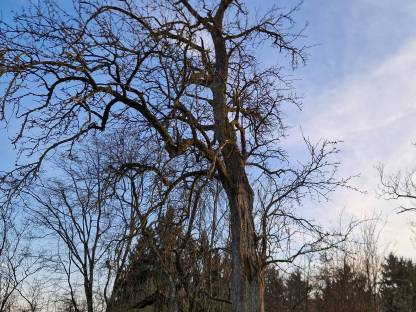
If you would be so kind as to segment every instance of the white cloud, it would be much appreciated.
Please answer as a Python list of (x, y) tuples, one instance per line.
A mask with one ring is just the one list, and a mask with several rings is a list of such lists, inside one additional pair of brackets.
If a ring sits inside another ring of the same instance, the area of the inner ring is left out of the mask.
[(394, 210), (400, 203), (378, 199), (376, 192), (379, 181), (375, 166), (381, 163), (385, 164), (388, 170), (393, 172), (400, 169), (405, 170), (416, 166), (416, 148), (410, 143), (416, 140), (416, 40), (406, 45), (396, 53), (382, 62), (367, 70), (356, 73), (331, 89), (327, 90), (316, 99), (306, 97), (304, 110), (300, 122), (303, 132), (315, 140), (323, 138), (343, 140), (343, 152), (340, 156), (343, 165), (341, 171), (343, 176), (362, 174), (356, 181), (357, 185), (369, 192), (365, 195), (348, 191), (339, 192), (333, 196), (331, 202), (322, 204), (314, 209), (318, 215), (334, 220), (344, 206), (348, 213), (358, 218), (368, 214), (375, 209), (381, 209), (388, 220), (382, 236), (383, 242), (390, 242), (396, 251), (408, 256), (416, 254), (411, 239), (412, 235), (408, 223), (412, 215), (395, 215)]

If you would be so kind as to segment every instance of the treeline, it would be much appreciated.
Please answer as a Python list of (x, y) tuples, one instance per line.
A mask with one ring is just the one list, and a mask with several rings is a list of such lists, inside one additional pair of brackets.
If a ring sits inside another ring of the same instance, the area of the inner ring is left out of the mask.
[[(358, 255), (352, 250), (343, 250), (340, 255), (335, 251), (323, 252), (319, 258), (310, 258), (301, 266), (271, 266), (264, 271), (264, 299), (266, 312), (316, 312), (320, 311), (333, 312), (353, 312), (416, 311), (416, 263), (392, 253), (385, 257), (381, 257), (375, 268), (365, 256), (378, 257), (377, 255)], [(124, 273), (125, 278), (115, 285), (113, 296), (114, 304), (109, 311), (125, 311), (133, 306), (139, 311), (148, 311), (139, 309), (151, 303), (149, 311), (171, 311), (178, 306), (180, 311), (231, 311), (229, 299), (230, 258), (219, 253), (210, 251), (208, 241), (204, 235), (198, 240), (193, 240), (181, 255), (174, 252), (171, 244), (184, 235), (177, 227), (168, 226), (157, 230), (162, 234), (158, 251), (143, 250), (143, 245), (139, 242), (136, 253), (132, 254), (128, 268)], [(172, 297), (172, 291), (168, 281), (173, 275), (180, 283), (179, 291)], [(164, 253), (163, 257), (169, 264), (169, 274), (165, 273), (162, 263), (158, 261), (157, 253)], [(170, 242), (170, 246), (165, 245)]]
[(381, 311), (416, 311), (416, 264), (411, 260), (405, 259), (391, 253), (385, 259), (379, 272), (379, 278), (373, 286), (366, 271), (347, 261), (338, 266), (328, 266), (324, 264), (317, 274), (308, 276), (298, 269), (284, 276), (277, 269), (269, 269), (266, 274), (266, 311), (282, 311), (286, 312), (293, 311), (325, 311), (332, 312), (339, 311), (352, 312)]
[[(353, 245), (348, 244), (351, 249), (337, 250), (329, 250), (307, 258), (300, 265), (291, 265), (271, 266), (264, 270), (264, 292), (265, 312), (279, 311), (284, 312), (371, 312), (416, 311), (416, 263), (391, 253), (384, 257), (378, 255), (365, 253), (365, 248), (354, 249)], [(210, 249), (208, 239), (205, 233), (197, 240), (192, 239), (184, 250), (178, 255), (177, 248), (185, 234), (182, 229), (172, 223), (170, 216), (165, 216), (163, 225), (152, 234), (153, 238), (157, 237), (156, 249), (146, 248), (144, 243), (139, 241), (126, 269), (118, 283), (114, 285), (113, 300), (109, 311), (125, 311), (133, 307), (139, 311), (148, 311), (144, 307), (148, 306), (149, 311), (231, 311), (229, 298), (230, 294), (231, 258), (225, 253)], [(172, 287), (172, 278), (178, 283)]]

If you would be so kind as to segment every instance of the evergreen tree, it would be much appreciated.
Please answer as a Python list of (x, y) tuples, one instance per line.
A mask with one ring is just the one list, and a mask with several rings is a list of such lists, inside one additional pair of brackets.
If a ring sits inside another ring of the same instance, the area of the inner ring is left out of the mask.
[(371, 311), (371, 295), (366, 284), (366, 279), (363, 273), (354, 271), (352, 266), (346, 263), (344, 263), (343, 267), (334, 269), (336, 270), (332, 275), (330, 270), (323, 270), (318, 278), (322, 285), (319, 288), (316, 299), (317, 311), (334, 312), (360, 312)]
[(393, 312), (416, 311), (416, 265), (411, 261), (400, 258), (390, 253), (386, 260), (385, 264), (382, 265), (382, 278), (380, 288), (382, 311), (389, 312)]

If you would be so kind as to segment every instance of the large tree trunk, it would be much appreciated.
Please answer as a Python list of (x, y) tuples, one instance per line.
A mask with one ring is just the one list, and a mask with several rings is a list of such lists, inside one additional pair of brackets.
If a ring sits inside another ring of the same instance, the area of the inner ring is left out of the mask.
[(230, 217), (232, 241), (232, 269), (231, 290), (232, 312), (261, 312), (260, 281), (260, 268), (256, 245), (256, 236), (253, 219), (253, 200), (254, 194), (245, 171), (245, 161), (237, 142), (236, 128), (230, 123), (228, 118), (227, 95), (228, 66), (229, 66), (227, 50), (225, 40), (222, 36), (222, 20), (224, 12), (216, 13), (215, 22), (215, 28), (210, 29), (215, 49), (215, 73), (212, 80), (211, 89), (213, 96), (214, 130), (225, 165), (225, 172), (221, 173), (221, 181), (227, 193), (230, 212)]
[(232, 312), (262, 312), (262, 308), (261, 285), (262, 287), (260, 262), (257, 253), (257, 243), (253, 217), (253, 202), (254, 194), (249, 182), (245, 171), (243, 158), (235, 141), (235, 133), (233, 133), (231, 126), (222, 112), (215, 111), (217, 136), (221, 145), (226, 169), (226, 176), (221, 177), (222, 183), (227, 193), (230, 212), (230, 220), (232, 240), (231, 244), (232, 254), (232, 271), (231, 288)]
[(252, 214), (253, 206), (253, 192), (248, 182), (244, 172), (232, 173), (233, 186), (227, 190), (230, 209), (232, 242), (232, 273), (231, 288), (232, 310), (235, 312), (253, 312), (257, 311), (261, 312), (262, 303), (261, 302), (261, 277), (256, 245), (256, 237), (254, 227)]
[(231, 288), (232, 312), (262, 312), (261, 294), (261, 271), (259, 258), (257, 254), (257, 247), (256, 236), (253, 219), (253, 200), (254, 194), (249, 182), (245, 171), (243, 158), (235, 141), (235, 133), (232, 132), (231, 126), (222, 112), (215, 111), (217, 136), (221, 145), (226, 169), (226, 175), (221, 177), (222, 183), (227, 193), (230, 212), (230, 220), (232, 240), (231, 244), (232, 254), (232, 271)]
[(93, 293), (92, 282), (86, 278), (84, 278), (84, 288), (86, 300), (87, 306), (87, 312), (92, 312), (94, 311), (93, 304)]

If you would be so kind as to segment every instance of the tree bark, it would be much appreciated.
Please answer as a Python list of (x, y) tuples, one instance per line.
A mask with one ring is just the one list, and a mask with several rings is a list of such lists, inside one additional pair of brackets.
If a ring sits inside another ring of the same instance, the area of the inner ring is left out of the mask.
[(260, 306), (259, 308), (260, 312), (264, 312), (265, 310), (265, 292), (264, 275), (264, 271), (261, 267), (259, 274), (260, 278), (259, 279), (259, 296)]
[(214, 115), (215, 123), (214, 131), (220, 147), (226, 170), (221, 179), (222, 184), (227, 194), (230, 212), (232, 263), (231, 294), (232, 312), (261, 312), (260, 279), (260, 268), (253, 217), (253, 202), (254, 194), (249, 182), (245, 169), (245, 161), (237, 143), (236, 131), (228, 118), (226, 87), (228, 76), (228, 56), (225, 41), (221, 34), (221, 25), (217, 24), (216, 29), (211, 32), (215, 48), (215, 73), (212, 86)]
[(92, 312), (94, 311), (93, 304), (93, 294), (92, 283), (90, 280), (86, 279), (84, 281), (84, 289), (86, 298), (87, 308), (87, 312)]
[(261, 283), (260, 278), (259, 263), (257, 255), (256, 243), (254, 227), (252, 215), (253, 199), (253, 193), (249, 184), (243, 181), (239, 181), (231, 190), (227, 192), (230, 207), (232, 244), (232, 267), (231, 298), (234, 312), (248, 312), (261, 311), (261, 302), (260, 289)]

